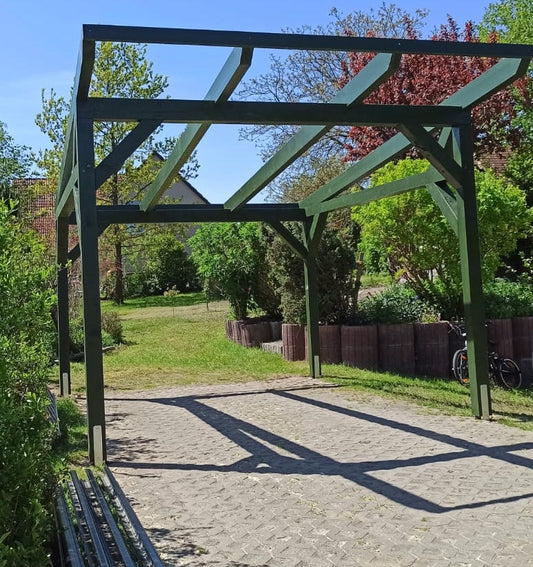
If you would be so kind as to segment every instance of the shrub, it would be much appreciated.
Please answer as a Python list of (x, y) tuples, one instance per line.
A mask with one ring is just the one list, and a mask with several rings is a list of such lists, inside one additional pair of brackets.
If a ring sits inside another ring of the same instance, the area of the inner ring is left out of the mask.
[(12, 393), (7, 395), (3, 392), (0, 396), (0, 498), (0, 563), (9, 567), (31, 567), (45, 564), (51, 527), (51, 511), (49, 505), (53, 498), (54, 480), (51, 453), (51, 428), (45, 417), (46, 404), (48, 400), (46, 394), (28, 393), (20, 397)]
[[(354, 279), (356, 262), (353, 240), (349, 234), (328, 227), (324, 232), (317, 253), (318, 303), (320, 320), (326, 323), (341, 322), (347, 319), (351, 307), (355, 302), (355, 283)], [(290, 248), (286, 242), (277, 235), (271, 239), (266, 258), (275, 290), (279, 294), (283, 316), (286, 322), (303, 324), (306, 319), (304, 268), (302, 259)], [(301, 227), (295, 224), (288, 226), (296, 237), (301, 240)]]
[[(170, 228), (162, 232), (148, 232), (143, 235), (143, 246), (135, 253), (128, 256), (127, 263), (129, 271), (125, 279), (125, 297), (137, 297), (163, 294), (166, 290), (174, 288), (181, 292), (200, 290), (201, 286), (196, 271), (195, 266), (188, 254), (183, 243), (179, 238), (174, 229)], [(110, 274), (111, 282), (106, 286), (102, 285), (102, 291), (105, 297), (111, 297), (107, 288), (112, 287), (114, 276)]]
[(159, 287), (158, 282), (154, 274), (150, 273), (146, 268), (143, 269), (139, 268), (134, 272), (126, 275), (125, 282), (125, 296), (129, 298), (140, 297), (145, 297), (159, 294)]
[[(124, 339), (123, 338), (122, 324), (117, 314), (112, 312), (102, 312), (102, 330), (101, 334), (103, 347), (107, 347), (122, 343)], [(79, 353), (84, 350), (84, 332), (83, 319), (79, 316), (70, 320), (70, 338), (73, 345)]]
[(264, 288), (267, 283), (265, 275), (265, 264), (266, 242), (262, 237), (260, 227), (257, 223), (216, 223), (202, 225), (189, 241), (192, 251), (192, 259), (195, 264), (205, 292), (208, 298), (214, 292), (220, 294), (229, 301), (235, 319), (243, 319), (260, 304), (262, 298), (269, 297)]
[(44, 249), (33, 233), (20, 226), (5, 204), (0, 203), (0, 327), (0, 565), (7, 567), (29, 567), (46, 564), (48, 556), (48, 541), (52, 526), (51, 513), (52, 494), (55, 484), (51, 446), (51, 428), (46, 418), (48, 366), (50, 359), (50, 349), (55, 333), (50, 313), (54, 297), (51, 289), (52, 269), (47, 260)]
[(485, 310), (487, 318), (492, 319), (516, 317), (533, 315), (533, 286), (523, 283), (500, 280), (484, 286)]
[[(353, 219), (361, 225), (361, 249), (364, 253), (366, 266), (380, 269), (384, 264), (397, 279), (403, 278), (422, 298), (432, 301), (437, 298), (446, 310), (455, 310), (454, 306), (461, 303), (461, 264), (458, 239), (436, 205), (428, 191), (424, 188), (370, 203), (353, 209)], [(491, 281), (502, 259), (516, 248), (517, 240), (526, 236), (531, 232), (532, 211), (527, 206), (524, 192), (489, 170), (482, 172), (476, 170), (476, 189), (483, 279), (487, 282)], [(387, 164), (372, 175), (372, 186), (376, 186), (427, 170), (429, 164), (424, 160), (403, 159), (396, 163)], [(440, 283), (434, 286), (436, 276)]]
[(366, 324), (372, 323), (385, 324), (405, 323), (410, 322), (422, 321), (427, 315), (431, 313), (431, 309), (424, 301), (420, 300), (414, 291), (406, 286), (401, 284), (394, 284), (375, 295), (363, 299), (359, 304), (359, 310), (356, 318), (356, 322)]
[(199, 288), (195, 267), (184, 248), (184, 244), (178, 240), (174, 234), (166, 232), (158, 235), (152, 238), (151, 247), (145, 272), (157, 282), (157, 289), (158, 293), (162, 293), (168, 289), (174, 288), (181, 292), (192, 291)]
[(119, 344), (123, 342), (123, 330), (122, 323), (117, 312), (106, 311), (102, 313), (102, 330), (110, 336), (114, 344)]

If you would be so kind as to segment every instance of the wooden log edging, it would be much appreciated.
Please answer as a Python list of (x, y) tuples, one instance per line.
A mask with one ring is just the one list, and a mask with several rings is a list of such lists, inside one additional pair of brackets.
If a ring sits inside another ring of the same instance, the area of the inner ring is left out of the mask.
[[(414, 342), (415, 360), (415, 373), (420, 376), (440, 378), (449, 378), (451, 363), (449, 333), (449, 326), (447, 322), (436, 322), (434, 323), (415, 323), (414, 328), (415, 344)], [(453, 349), (452, 357), (456, 349)]]
[[(340, 334), (341, 330), (341, 325), (324, 325), (319, 327), (319, 338), (320, 358), (322, 363), (329, 364), (339, 364), (342, 362), (341, 347), (341, 338)], [(305, 332), (305, 349), (304, 360), (308, 360), (308, 339), (307, 332)], [(304, 327), (305, 331), (308, 328)]]
[[(320, 327), (320, 354), (323, 363), (339, 363), (364, 369), (381, 370), (402, 374), (441, 378), (451, 377), (451, 366), (453, 353), (464, 346), (464, 339), (451, 332), (447, 321), (431, 323), (408, 323), (404, 324), (355, 326), (326, 325)], [(291, 361), (307, 360), (305, 326), (251, 320), (247, 321), (225, 321), (227, 338), (245, 346), (255, 346), (277, 339), (280, 328), (284, 359)], [(533, 381), (532, 355), (533, 351), (533, 317), (521, 317), (512, 319), (492, 320), (488, 322), (489, 349), (496, 350), (501, 356), (514, 358), (520, 366), (525, 378)]]
[(379, 363), (379, 369), (385, 371), (409, 375), (415, 374), (415, 354), (414, 323), (408, 323), (406, 324), (378, 325), (378, 341)]
[(341, 328), (341, 361), (346, 365), (372, 370), (377, 370), (379, 364), (378, 341), (378, 336), (377, 325), (359, 326), (349, 326), (343, 325)]
[(296, 361), (305, 360), (305, 327), (300, 325), (283, 323), (282, 326), (282, 346), (284, 359), (290, 361)]
[(533, 376), (533, 359), (533, 317), (517, 317), (512, 319), (513, 353), (513, 357), (519, 366), (525, 379), (527, 384), (531, 383)]

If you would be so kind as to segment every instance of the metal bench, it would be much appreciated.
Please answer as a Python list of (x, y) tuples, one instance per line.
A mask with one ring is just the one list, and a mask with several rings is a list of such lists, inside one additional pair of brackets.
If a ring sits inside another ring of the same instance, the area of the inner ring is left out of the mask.
[(60, 555), (61, 567), (163, 567), (163, 564), (134, 511), (110, 470), (105, 466), (103, 472), (97, 479), (90, 469), (86, 469), (87, 480), (80, 480), (75, 471), (70, 471), (70, 479), (63, 482), (57, 496), (57, 508), (63, 534)]

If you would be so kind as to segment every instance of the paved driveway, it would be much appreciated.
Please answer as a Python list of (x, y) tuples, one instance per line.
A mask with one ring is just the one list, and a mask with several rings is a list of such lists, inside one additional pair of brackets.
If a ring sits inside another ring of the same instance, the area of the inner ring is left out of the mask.
[(267, 382), (187, 387), (132, 393), (111, 393), (107, 395), (109, 463), (167, 565), (250, 567), (264, 566), (317, 567), (344, 566), (436, 566), (447, 565), (533, 566), (533, 434), (490, 422), (433, 414), (412, 405), (344, 393), (331, 385), (306, 378), (290, 378)]

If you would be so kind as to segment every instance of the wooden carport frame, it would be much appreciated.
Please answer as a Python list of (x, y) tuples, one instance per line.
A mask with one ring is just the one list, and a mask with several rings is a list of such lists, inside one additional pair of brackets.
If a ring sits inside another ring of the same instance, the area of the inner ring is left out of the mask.
[[(58, 281), (59, 363), (61, 394), (70, 393), (68, 294), (68, 264), (81, 256), (89, 449), (90, 461), (98, 465), (106, 459), (106, 445), (98, 251), (98, 236), (112, 223), (261, 221), (269, 223), (304, 260), (310, 376), (320, 376), (317, 299), (316, 252), (329, 212), (420, 188), (425, 186), (459, 238), (468, 344), (472, 413), (477, 417), (489, 418), (491, 411), (474, 174), (471, 109), (524, 74), (533, 56), (533, 46), (288, 34), (83, 25), (83, 34), (56, 200)], [(96, 42), (120, 42), (229, 47), (233, 50), (203, 100), (141, 100), (89, 98)], [(229, 199), (221, 205), (159, 205), (158, 200), (190, 156), (211, 124), (299, 124), (302, 128)], [(238, 102), (228, 100), (252, 62), (254, 48), (377, 53), (370, 63), (326, 104), (302, 103)], [(396, 126), (401, 132), (299, 203), (285, 204), (249, 204), (250, 200), (334, 125)], [(497, 64), (437, 106), (363, 105), (364, 99), (396, 71), (403, 53), (500, 58)], [(96, 201), (96, 191), (162, 123), (187, 123), (175, 148), (147, 190), (140, 205), (99, 206)], [(431, 164), (427, 172), (370, 189), (344, 193), (386, 163), (396, 158), (415, 145)], [(94, 121), (130, 121), (138, 124), (104, 161), (95, 166), (93, 127)], [(301, 242), (282, 223), (288, 221), (302, 222), (303, 234)], [(68, 251), (69, 224), (77, 225), (79, 245)]]

